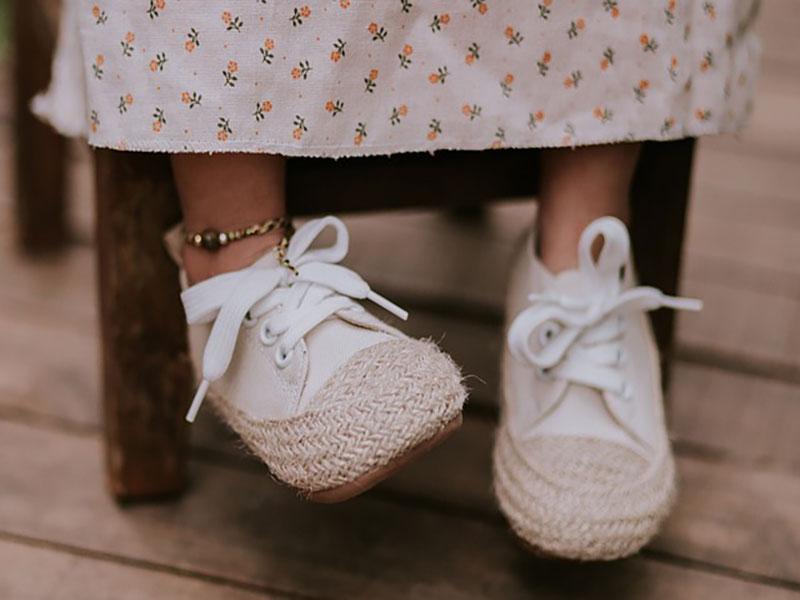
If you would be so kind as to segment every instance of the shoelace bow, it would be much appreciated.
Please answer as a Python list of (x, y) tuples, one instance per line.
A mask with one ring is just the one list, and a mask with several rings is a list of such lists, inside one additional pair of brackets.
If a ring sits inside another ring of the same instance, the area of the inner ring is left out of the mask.
[[(680, 310), (700, 311), (703, 302), (693, 299), (667, 296), (656, 288), (643, 286), (622, 290), (623, 270), (628, 263), (630, 242), (625, 226), (616, 219), (608, 217), (593, 222), (582, 234), (579, 246), (579, 270), (588, 283), (589, 294), (583, 298), (550, 292), (529, 295), (531, 305), (514, 319), (508, 333), (509, 350), (516, 359), (536, 367), (542, 376), (588, 386), (630, 400), (630, 392), (620, 368), (625, 359), (621, 343), (624, 332), (624, 316), (665, 307)], [(596, 261), (592, 258), (592, 246), (599, 235), (604, 241), (600, 255)], [(534, 349), (532, 337), (538, 330), (538, 350)]]
[[(184, 291), (181, 296), (189, 324), (214, 323), (203, 354), (202, 379), (186, 416), (186, 421), (193, 422), (211, 383), (222, 377), (230, 366), (241, 326), (254, 326), (263, 315), (271, 314), (261, 324), (260, 339), (267, 345), (276, 345), (275, 362), (280, 369), (289, 364), (295, 346), (313, 329), (328, 318), (342, 311), (362, 308), (354, 300), (368, 299), (405, 321), (408, 313), (371, 289), (357, 273), (338, 264), (348, 253), (349, 237), (345, 224), (333, 216), (310, 221), (295, 232), (284, 253), (289, 265), (256, 265), (234, 272), (223, 274), (200, 283)], [(310, 249), (312, 244), (326, 228), (333, 228), (337, 236), (332, 246)]]

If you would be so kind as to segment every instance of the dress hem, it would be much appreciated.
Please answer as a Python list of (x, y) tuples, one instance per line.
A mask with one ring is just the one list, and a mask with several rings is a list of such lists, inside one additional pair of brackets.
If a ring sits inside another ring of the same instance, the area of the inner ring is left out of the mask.
[(127, 142), (122, 145), (100, 140), (88, 140), (91, 147), (123, 151), (177, 154), (181, 153), (210, 154), (240, 153), (245, 154), (272, 154), (290, 157), (323, 158), (351, 158), (375, 156), (389, 156), (408, 153), (434, 153), (440, 151), (477, 151), (511, 149), (577, 148), (587, 146), (645, 142), (665, 142), (688, 138), (696, 138), (708, 135), (731, 134), (741, 131), (746, 125), (739, 123), (726, 126), (675, 128), (674, 133), (630, 134), (622, 136), (596, 136), (570, 142), (554, 139), (496, 145), (474, 144), (435, 144), (401, 147), (394, 145), (374, 145), (359, 147), (335, 146), (295, 146), (287, 144), (273, 143), (266, 144), (252, 140), (228, 142), (223, 146), (217, 143), (199, 142), (189, 143), (185, 141), (156, 143), (152, 140)]

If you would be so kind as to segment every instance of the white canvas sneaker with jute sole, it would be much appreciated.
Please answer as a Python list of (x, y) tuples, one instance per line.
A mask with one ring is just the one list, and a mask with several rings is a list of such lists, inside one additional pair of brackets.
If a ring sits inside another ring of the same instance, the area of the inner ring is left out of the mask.
[[(348, 251), (348, 231), (339, 219), (327, 217), (308, 222), (293, 235), (282, 257), (272, 250), (245, 270), (226, 273), (184, 289), (182, 299), (187, 316), (192, 357), (201, 382), (186, 419), (193, 420), (206, 394), (221, 417), (266, 464), (274, 477), (313, 500), (323, 502), (342, 501), (364, 491), (453, 432), (460, 425), (465, 393), (459, 369), (433, 342), (412, 339), (369, 314), (356, 300), (369, 300), (405, 320), (407, 313), (370, 289), (360, 276), (339, 264)], [(337, 240), (329, 247), (311, 247), (324, 230), (332, 228)], [(181, 233), (172, 230), (166, 237), (173, 258), (179, 256)]]
[[(608, 217), (591, 222), (580, 239), (578, 268), (553, 276), (536, 257), (534, 239), (528, 238), (513, 267), (506, 306), (509, 324), (502, 366), (502, 413), (494, 450), (494, 486), (498, 501), (514, 532), (534, 551), (548, 556), (581, 560), (610, 560), (633, 554), (653, 537), (670, 508), (675, 489), (674, 463), (665, 425), (658, 354), (646, 312), (662, 307), (700, 310), (700, 301), (669, 297), (652, 287), (635, 287), (628, 232), (619, 220)], [(601, 237), (603, 246), (596, 261), (592, 255), (592, 245)]]

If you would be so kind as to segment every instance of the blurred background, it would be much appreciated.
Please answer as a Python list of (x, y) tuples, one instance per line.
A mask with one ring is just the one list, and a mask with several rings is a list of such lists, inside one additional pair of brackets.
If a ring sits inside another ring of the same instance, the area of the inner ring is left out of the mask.
[(506, 268), (515, 242), (535, 212), (531, 201), (505, 201), (468, 217), (423, 210), (349, 216), (353, 250), (348, 262), (376, 288), (412, 311), (408, 331), (437, 338), (471, 376), (472, 398), (463, 430), (449, 443), (377, 489), (344, 506), (311, 506), (275, 485), (207, 413), (193, 429), (190, 489), (179, 501), (120, 506), (106, 492), (102, 459), (91, 154), (80, 142), (69, 146), (69, 245), (56, 256), (29, 257), (18, 249), (14, 216), (12, 76), (8, 1), (0, 2), (0, 307), (0, 598), (194, 598), (518, 598), (601, 597), (654, 598), (800, 598), (800, 46), (800, 7), (795, 0), (763, 2), (764, 67), (752, 124), (742, 135), (700, 139), (695, 162), (681, 293), (705, 300), (703, 313), (680, 315), (669, 399), (671, 430), (678, 458), (682, 495), (663, 532), (640, 556), (608, 565), (577, 566), (537, 560), (517, 547), (495, 507), (490, 490), (490, 446), (496, 411), (497, 366)]

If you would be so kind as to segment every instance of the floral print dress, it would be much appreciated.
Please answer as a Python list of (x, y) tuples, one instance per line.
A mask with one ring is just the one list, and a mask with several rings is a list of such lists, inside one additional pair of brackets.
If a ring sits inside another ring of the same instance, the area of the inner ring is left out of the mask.
[(260, 0), (67, 0), (57, 61), (63, 73), (33, 106), (40, 114), (74, 133), (85, 133), (92, 145), (128, 150), (182, 152), (261, 152), (310, 156), (345, 156), (433, 150), (569, 146), (650, 139), (660, 140), (737, 130), (750, 112), (760, 47), (753, 28), (759, 0)]

